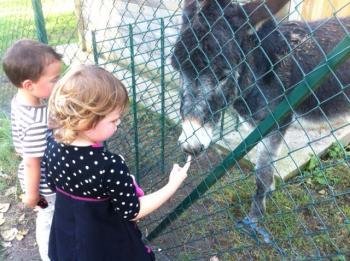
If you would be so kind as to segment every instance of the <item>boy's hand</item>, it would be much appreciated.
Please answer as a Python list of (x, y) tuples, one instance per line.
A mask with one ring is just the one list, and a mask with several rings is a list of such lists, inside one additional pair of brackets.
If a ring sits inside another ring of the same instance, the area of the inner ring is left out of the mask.
[(169, 184), (175, 185), (176, 187), (180, 186), (187, 176), (187, 172), (190, 166), (191, 162), (191, 156), (188, 156), (186, 164), (182, 167), (181, 168), (178, 164), (174, 164), (171, 172), (169, 178)]
[(26, 193), (22, 197), (22, 201), (25, 205), (25, 206), (33, 208), (36, 207), (38, 202), (39, 202), (40, 198), (39, 194), (34, 195), (30, 195)]

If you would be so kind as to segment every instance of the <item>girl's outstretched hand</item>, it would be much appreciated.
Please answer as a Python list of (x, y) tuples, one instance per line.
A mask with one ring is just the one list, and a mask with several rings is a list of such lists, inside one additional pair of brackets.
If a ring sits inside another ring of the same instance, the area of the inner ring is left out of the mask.
[(186, 178), (187, 176), (187, 172), (190, 166), (191, 162), (191, 156), (188, 156), (186, 163), (183, 167), (181, 167), (177, 164), (174, 164), (171, 172), (169, 178), (169, 184), (179, 187)]

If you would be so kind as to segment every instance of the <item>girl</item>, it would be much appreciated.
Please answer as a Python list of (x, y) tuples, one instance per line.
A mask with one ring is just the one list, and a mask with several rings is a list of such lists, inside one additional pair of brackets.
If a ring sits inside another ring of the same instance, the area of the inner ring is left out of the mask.
[(44, 160), (48, 185), (57, 192), (57, 196), (49, 243), (49, 256), (52, 261), (60, 260), (105, 261), (113, 260), (124, 261), (131, 261), (154, 260), (154, 255), (151, 250), (144, 245), (141, 239), (142, 236), (136, 225), (135, 221), (151, 213), (167, 201), (175, 192), (186, 178), (190, 160), (182, 168), (175, 164), (170, 174), (169, 181), (163, 188), (151, 194), (143, 196), (137, 189), (136, 185), (122, 156), (114, 154), (104, 149), (101, 144), (115, 133), (128, 103), (128, 96), (126, 88), (112, 74), (101, 68), (81, 65), (75, 69), (69, 71), (57, 84), (49, 101), (49, 125), (53, 130), (53, 137), (49, 138)]

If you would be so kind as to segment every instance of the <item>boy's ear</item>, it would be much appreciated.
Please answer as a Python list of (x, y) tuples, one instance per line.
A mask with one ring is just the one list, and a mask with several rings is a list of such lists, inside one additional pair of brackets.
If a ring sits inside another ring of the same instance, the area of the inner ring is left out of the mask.
[(30, 90), (29, 91), (32, 89), (33, 85), (33, 81), (28, 79), (29, 80), (25, 80), (21, 83), (21, 87), (26, 90)]

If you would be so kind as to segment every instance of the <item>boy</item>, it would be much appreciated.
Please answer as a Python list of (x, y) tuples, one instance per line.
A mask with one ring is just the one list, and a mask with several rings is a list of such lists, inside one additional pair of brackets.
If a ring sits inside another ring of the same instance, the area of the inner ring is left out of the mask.
[(3, 59), (3, 68), (5, 73), (13, 85), (19, 88), (11, 103), (11, 121), (13, 141), (16, 151), (23, 159), (18, 168), (18, 175), (22, 189), (25, 194), (22, 200), (25, 205), (29, 207), (35, 207), (38, 203), (40, 199), (40, 194), (44, 196), (48, 204), (47, 208), (38, 208), (38, 212), (36, 222), (36, 238), (42, 260), (49, 260), (48, 255), (48, 242), (52, 218), (54, 207), (55, 195), (46, 184), (42, 167), (41, 166), (41, 157), (43, 156), (46, 146), (46, 141), (48, 133), (47, 120), (47, 109), (41, 100), (49, 97), (53, 87), (59, 78), (61, 70), (61, 62), (62, 56), (49, 46), (32, 40), (19, 40), (8, 49)]

